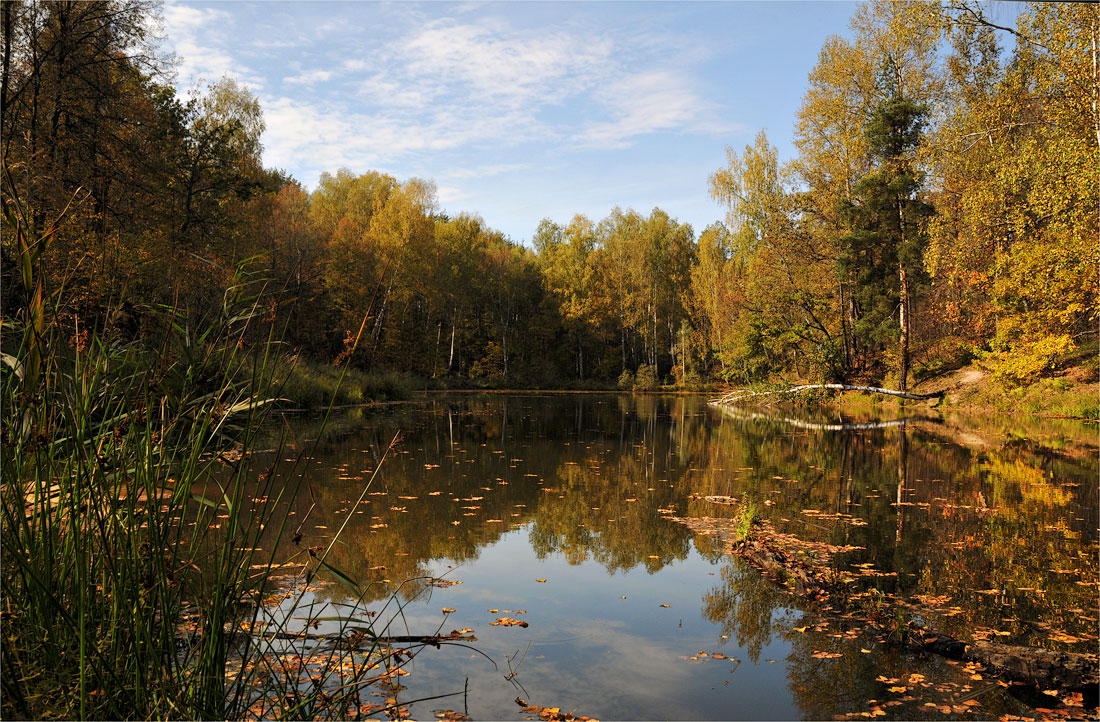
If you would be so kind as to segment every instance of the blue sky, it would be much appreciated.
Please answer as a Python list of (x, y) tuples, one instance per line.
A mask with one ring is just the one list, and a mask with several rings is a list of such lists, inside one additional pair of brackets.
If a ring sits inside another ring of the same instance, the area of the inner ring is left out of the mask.
[(263, 137), (265, 165), (283, 168), (312, 190), (322, 172), (379, 170), (403, 180), (414, 176), (435, 181), (442, 210), (476, 213), (517, 242), (527, 242), (543, 217), (566, 223), (578, 212), (598, 221), (617, 205), (647, 213), (656, 205), (700, 232), (724, 213), (708, 196), (707, 176), (725, 163), (725, 145), (741, 149), (763, 128), (784, 159), (791, 157), (793, 120), (821, 45), (830, 34), (850, 35), (848, 21), (857, 5), (849, 2), (489, 2), (485, 3), (267, 2), (169, 2), (164, 5), (164, 49), (176, 55), (176, 84), (181, 90), (228, 75), (247, 85), (261, 102), (267, 127)]

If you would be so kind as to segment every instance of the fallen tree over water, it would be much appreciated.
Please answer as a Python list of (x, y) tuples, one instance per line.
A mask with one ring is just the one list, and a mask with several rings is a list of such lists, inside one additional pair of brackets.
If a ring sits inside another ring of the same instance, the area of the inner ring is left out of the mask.
[(814, 390), (859, 391), (888, 395), (911, 400), (923, 400), (938, 399), (944, 397), (944, 392), (940, 391), (923, 394), (918, 394), (877, 387), (842, 384), (808, 384), (778, 390), (757, 392), (742, 389), (730, 392), (725, 395), (710, 402), (712, 404), (722, 405), (729, 404), (746, 399), (767, 396), (791, 394)]

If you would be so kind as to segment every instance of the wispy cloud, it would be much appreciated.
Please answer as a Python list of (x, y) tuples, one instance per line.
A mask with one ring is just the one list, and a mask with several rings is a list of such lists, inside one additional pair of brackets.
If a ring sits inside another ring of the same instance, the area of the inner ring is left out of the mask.
[[(663, 38), (651, 30), (584, 26), (568, 22), (547, 26), (521, 26), (501, 18), (494, 5), (444, 6), (451, 17), (424, 17), (424, 8), (386, 7), (388, 35), (349, 33), (357, 18), (324, 17), (321, 23), (301, 23), (287, 30), (285, 41), (297, 45), (294, 51), (279, 53), (276, 32), (244, 42), (233, 28), (234, 15), (220, 8), (197, 8), (170, 1), (165, 7), (165, 29), (179, 58), (178, 73), (183, 85), (232, 74), (258, 94), (265, 113), (265, 163), (295, 170), (308, 184), (320, 171), (345, 166), (364, 170), (445, 151), (482, 152), (486, 162), (469, 170), (442, 174), (455, 184), (524, 168), (527, 163), (493, 162), (499, 150), (535, 144), (544, 149), (624, 148), (652, 132), (715, 133), (726, 129), (716, 119), (718, 114), (689, 79), (694, 59), (685, 56), (685, 40), (672, 33)], [(268, 70), (266, 83), (240, 61), (259, 58), (280, 71)], [(317, 34), (326, 26), (343, 39), (328, 44)]]
[(307, 84), (305, 85), (327, 82), (333, 75), (333, 71), (316, 69), (314, 70), (304, 71), (294, 76), (283, 77), (283, 82), (290, 84)]
[(260, 77), (245, 66), (225, 48), (220, 35), (231, 18), (230, 14), (222, 10), (211, 8), (200, 9), (176, 2), (169, 2), (163, 7), (164, 30), (176, 57), (175, 71), (178, 85), (185, 88), (192, 88), (201, 80), (213, 82), (227, 75), (232, 76), (247, 87), (254, 89), (263, 85)]
[(581, 36), (563, 32), (519, 32), (499, 22), (487, 21), (481, 24), (457, 23), (448, 19), (438, 21), (402, 40), (391, 49), (394, 56), (403, 63), (405, 77), (430, 87), (434, 95), (460, 98), (467, 102), (499, 104), (509, 108), (536, 106), (560, 102), (567, 97), (587, 90), (599, 83), (613, 66), (613, 43), (606, 38)]
[(459, 179), (491, 177), (497, 175), (530, 169), (532, 167), (530, 163), (500, 163), (483, 165), (472, 168), (463, 168), (446, 171), (443, 175), (449, 178)]
[(678, 72), (667, 70), (654, 70), (627, 75), (618, 79), (596, 95), (598, 101), (604, 105), (611, 120), (595, 122), (582, 129), (577, 136), (578, 140), (588, 145), (620, 147), (627, 145), (633, 137), (659, 131), (680, 130), (692, 132), (721, 132), (729, 130), (713, 118), (714, 110), (711, 104), (690, 89), (688, 79)]

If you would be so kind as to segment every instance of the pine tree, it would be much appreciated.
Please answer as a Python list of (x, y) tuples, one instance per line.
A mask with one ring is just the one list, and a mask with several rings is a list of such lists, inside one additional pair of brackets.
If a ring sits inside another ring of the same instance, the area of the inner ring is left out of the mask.
[(887, 62), (887, 70), (879, 77), (884, 97), (872, 110), (863, 129), (873, 164), (872, 169), (853, 187), (853, 201), (840, 201), (840, 213), (850, 231), (842, 238), (841, 271), (852, 281), (859, 313), (854, 336), (865, 349), (879, 350), (896, 337), (898, 346), (898, 386), (903, 392), (907, 387), (914, 292), (922, 274), (921, 263), (927, 218), (934, 214), (934, 208), (918, 199), (924, 177), (915, 166), (913, 157), (925, 127), (926, 108), (900, 92), (893, 64)]

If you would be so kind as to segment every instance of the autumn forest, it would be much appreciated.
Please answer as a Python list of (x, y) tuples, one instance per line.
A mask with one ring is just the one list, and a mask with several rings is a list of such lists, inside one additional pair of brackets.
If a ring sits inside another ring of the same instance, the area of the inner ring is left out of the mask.
[[(745, 26), (797, 8), (835, 14), (838, 4), (702, 3), (161, 3), (154, 0), (16, 0), (0, 2), (0, 224), (0, 715), (5, 719), (544, 719), (942, 719), (1059, 720), (1097, 717), (1097, 360), (1100, 322), (1100, 4), (873, 0), (853, 5), (849, 34), (825, 39), (803, 86), (791, 143), (752, 126), (721, 154), (720, 124), (625, 122), (627, 143), (562, 162), (571, 182), (586, 158), (622, 158), (665, 143), (672, 154), (715, 139), (715, 168), (695, 179), (719, 219), (703, 228), (661, 207), (619, 207), (560, 218), (537, 188), (515, 188), (535, 210), (527, 238), (510, 237), (473, 209), (455, 210), (447, 182), (355, 166), (363, 154), (307, 179), (265, 164), (281, 131), (317, 111), (311, 99), (288, 114), (244, 72), (181, 87), (175, 71), (202, 54), (195, 38), (221, 21), (241, 28), (280, 5), (246, 52), (293, 25), (294, 12), (327, 16), (278, 51), (332, 61), (329, 27), (367, 48), (361, 29), (379, 16), (438, 31), (425, 45), (396, 32), (385, 53), (352, 58), (361, 95), (436, 83), (463, 118), (400, 128), (420, 154), (480, 109), (438, 76), (476, 44), (484, 57), (527, 58), (543, 81), (509, 97), (516, 106), (556, 83), (568, 88), (524, 117), (591, 104), (588, 128), (606, 144), (607, 119), (665, 97), (706, 105), (671, 72), (638, 72), (610, 38), (602, 49), (605, 69), (577, 81), (577, 50), (628, 14), (646, 30), (691, 9), (676, 41), (685, 46), (705, 17)], [(283, 91), (328, 74), (258, 53)], [(162, 20), (173, 14), (190, 31), (189, 62), (165, 51)], [(517, 154), (547, 141), (574, 143), (579, 125), (510, 145)], [(405, 75), (407, 54), (439, 49), (442, 62)], [(399, 82), (378, 85), (368, 60), (385, 57)], [(552, 15), (553, 52), (530, 46)], [(570, 205), (596, 193), (579, 180), (568, 192)], [(732, 58), (715, 50), (700, 78)], [(589, 18), (611, 24), (574, 39)], [(354, 133), (396, 138), (366, 123)], [(364, 23), (341, 29), (341, 11)]]
[[(196, 321), (220, 312), (226, 288), (243, 275), (263, 282), (265, 303), (284, 329), (285, 353), (325, 365), (346, 358), (365, 372), (393, 370), (424, 379), (475, 379), (497, 386), (597, 383), (748, 383), (764, 380), (868, 381), (900, 388), (980, 354), (1008, 384), (1034, 380), (1095, 341), (1098, 126), (1095, 5), (1042, 3), (1027, 7), (1013, 27), (998, 27), (972, 3), (871, 3), (857, 10), (852, 40), (832, 38), (822, 47), (795, 123), (798, 156), (783, 165), (763, 132), (746, 148), (727, 148), (728, 164), (703, 179), (726, 218), (697, 230), (658, 209), (609, 209), (606, 218), (544, 219), (529, 240), (506, 238), (475, 213), (441, 213), (431, 180), (396, 178), (366, 169), (334, 169), (312, 190), (261, 162), (262, 109), (245, 87), (228, 77), (210, 83), (198, 97), (181, 98), (166, 81), (167, 66), (148, 42), (145, 16), (156, 8), (143, 2), (3, 4), (4, 201), (23, 210), (33, 235), (58, 222), (41, 258), (43, 293), (65, 295), (65, 309), (52, 323), (126, 340), (147, 337), (159, 322), (156, 309), (170, 307)], [(4, 318), (16, 316), (35, 290), (22, 283), (10, 232), (4, 243)]]

